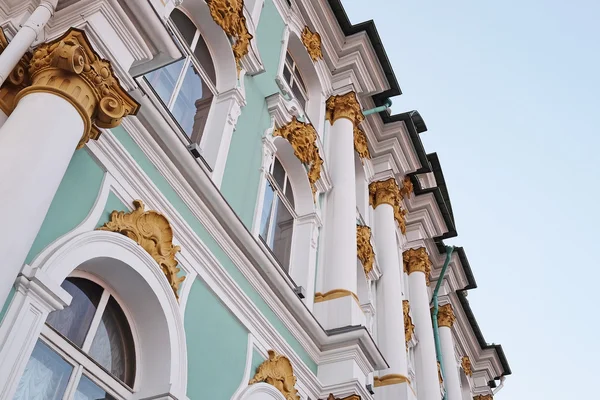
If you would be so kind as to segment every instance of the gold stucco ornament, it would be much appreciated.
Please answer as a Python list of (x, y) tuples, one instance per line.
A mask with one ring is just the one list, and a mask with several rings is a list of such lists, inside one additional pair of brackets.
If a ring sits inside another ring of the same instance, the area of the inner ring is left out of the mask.
[(342, 118), (346, 118), (353, 122), (354, 126), (356, 126), (362, 122), (365, 118), (362, 112), (361, 107), (357, 99), (355, 92), (349, 92), (343, 95), (334, 95), (328, 98), (326, 102), (326, 119), (333, 125), (336, 120)]
[(438, 378), (440, 386), (443, 382), (443, 379), (441, 371), (441, 365), (439, 361), (437, 361)]
[(491, 394), (486, 394), (484, 395), (478, 395), (473, 397), (473, 400), (493, 400), (493, 395)]
[(308, 53), (313, 61), (317, 62), (316, 61), (323, 58), (321, 46), (321, 39), (320, 35), (316, 32), (312, 32), (308, 26), (305, 26), (301, 36), (301, 40), (306, 48)]
[(238, 72), (241, 70), (241, 61), (242, 57), (249, 53), (250, 41), (253, 37), (248, 30), (245, 17), (243, 13), (244, 5), (244, 0), (207, 0), (211, 15), (213, 19), (234, 42), (232, 45), (232, 49), (237, 66)]
[(438, 311), (438, 327), (447, 327), (451, 328), (456, 319), (451, 305), (450, 303), (443, 305), (439, 306)]
[(408, 175), (404, 177), (403, 182), (402, 180), (403, 185), (400, 191), (404, 199), (405, 198), (410, 197), (410, 194), (414, 192), (414, 187), (412, 182), (409, 176)]
[(367, 226), (357, 225), (357, 256), (361, 262), (363, 266), (365, 274), (367, 274), (372, 270), (375, 258), (373, 248), (371, 244), (371, 228)]
[(357, 153), (361, 159), (370, 159), (371, 157), (367, 142), (367, 138), (363, 130), (356, 126), (354, 128), (354, 148)]
[(388, 204), (393, 207), (394, 217), (404, 235), (406, 232), (406, 223), (405, 218), (407, 211), (402, 208), (401, 203), (403, 197), (394, 177), (386, 180), (373, 182), (369, 185), (369, 200), (370, 204), (374, 209), (383, 204)]
[[(30, 52), (26, 52), (8, 76), (0, 88), (0, 108), (6, 115), (10, 115), (16, 106), (15, 98), (20, 91), (31, 84), (31, 81), (28, 69), (32, 54)], [(8, 41), (2, 29), (0, 29), (0, 55), (8, 45)]]
[(291, 122), (275, 130), (273, 136), (278, 137), (282, 137), (288, 141), (293, 148), (295, 156), (304, 164), (308, 167), (308, 178), (313, 194), (313, 200), (317, 190), (316, 185), (317, 180), (320, 178), (321, 168), (323, 161), (319, 154), (318, 148), (316, 144), (317, 134), (312, 124), (301, 122), (294, 116)]
[(83, 31), (75, 28), (70, 28), (64, 35), (53, 41), (42, 44), (36, 48), (30, 61), (28, 71), (31, 77), (31, 85), (20, 91), (16, 97), (15, 102), (29, 93), (38, 92), (52, 93), (63, 98), (73, 105), (81, 116), (84, 123), (84, 131), (77, 148), (82, 148), (89, 139), (98, 139), (100, 132), (99, 128), (113, 128), (119, 125), (124, 117), (137, 113), (139, 105), (121, 86), (112, 69), (110, 62), (99, 57), (92, 47)]
[(409, 249), (403, 252), (403, 259), (404, 271), (410, 275), (414, 272), (423, 272), (425, 275), (427, 285), (429, 285), (429, 279), (431, 271), (431, 263), (427, 252), (425, 247), (421, 247), (417, 249)]
[(405, 335), (405, 339), (406, 345), (408, 348), (408, 344), (412, 338), (413, 332), (414, 334), (414, 329), (415, 327), (410, 316), (410, 305), (408, 300), (403, 300), (404, 327)]
[(166, 277), (174, 293), (177, 299), (180, 284), (184, 281), (185, 276), (179, 277), (178, 274), (180, 271), (175, 255), (180, 250), (179, 246), (173, 244), (173, 234), (171, 226), (166, 217), (155, 211), (144, 211), (144, 203), (140, 200), (134, 200), (133, 204), (135, 208), (132, 212), (115, 211), (111, 212), (109, 221), (97, 230), (109, 231), (119, 233), (128, 237), (138, 243), (159, 265)]
[(343, 398), (335, 397), (331, 392), (327, 398), (327, 400), (361, 400), (361, 396), (354, 394)]
[(268, 351), (269, 358), (262, 363), (257, 369), (253, 378), (249, 381), (249, 385), (262, 382), (272, 385), (283, 395), (286, 400), (301, 400), (295, 387), (296, 382), (296, 378), (293, 372), (292, 364), (287, 357), (279, 354), (273, 350)]
[(463, 356), (461, 362), (462, 367), (464, 372), (466, 376), (472, 376), (472, 365), (470, 360), (468, 356)]

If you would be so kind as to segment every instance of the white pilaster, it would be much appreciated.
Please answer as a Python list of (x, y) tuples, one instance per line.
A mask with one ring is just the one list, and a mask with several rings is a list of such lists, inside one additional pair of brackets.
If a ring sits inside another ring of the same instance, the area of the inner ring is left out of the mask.
[(4, 215), (4, 225), (11, 228), (5, 230), (0, 241), (0, 252), (3, 256), (1, 269), (3, 278), (0, 282), (0, 304), (3, 304), (22, 266), (42, 223), (84, 130), (83, 119), (73, 105), (61, 97), (50, 93), (34, 92), (23, 97), (15, 109), (0, 129), (0, 185), (3, 189), (3, 193), (0, 197), (0, 207)]
[(440, 326), (439, 331), (442, 355), (442, 360), (444, 368), (444, 380), (447, 396), (447, 400), (463, 400), (461, 390), (460, 378), (454, 350), (454, 343), (451, 328), (446, 326)]

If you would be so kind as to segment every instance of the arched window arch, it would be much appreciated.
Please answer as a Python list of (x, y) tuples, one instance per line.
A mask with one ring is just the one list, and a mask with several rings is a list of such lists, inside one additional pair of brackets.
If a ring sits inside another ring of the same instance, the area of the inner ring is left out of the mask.
[(42, 400), (75, 399), (126, 399), (132, 396), (136, 369), (136, 357), (134, 340), (128, 319), (112, 291), (91, 280), (79, 277), (68, 277), (61, 286), (72, 298), (71, 304), (63, 309), (50, 313), (48, 317), (18, 385), (14, 399), (38, 399)]
[(200, 31), (188, 16), (182, 11), (176, 8), (172, 12), (168, 23), (173, 35), (183, 54), (183, 58), (146, 74), (144, 77), (150, 86), (181, 129), (184, 135), (193, 142), (200, 142), (208, 117), (213, 98), (216, 94), (216, 71), (208, 47)]

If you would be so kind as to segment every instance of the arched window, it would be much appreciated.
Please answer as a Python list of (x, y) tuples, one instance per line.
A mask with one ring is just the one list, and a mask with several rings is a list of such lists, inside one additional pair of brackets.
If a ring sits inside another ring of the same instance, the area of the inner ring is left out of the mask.
[(308, 100), (308, 96), (306, 86), (299, 69), (297, 65), (289, 51), (287, 51), (283, 71), (283, 75), (286, 83), (289, 87), (294, 96), (304, 109)]
[(18, 385), (14, 399), (47, 400), (74, 399), (78, 400), (117, 399), (127, 399), (131, 397), (136, 370), (134, 341), (127, 318), (117, 301), (107, 289), (87, 279), (71, 277), (65, 280), (61, 286), (72, 296), (72, 303), (63, 310), (52, 312), (48, 317)]
[(186, 136), (193, 142), (199, 142), (202, 136), (212, 101), (213, 97), (216, 93), (215, 85), (216, 79), (215, 70), (209, 50), (200, 32), (191, 20), (180, 9), (173, 9), (168, 26), (171, 30), (174, 38), (185, 57), (181, 59), (144, 75), (145, 79)]
[(267, 181), (264, 198), (260, 224), (260, 237), (272, 251), (275, 256), (285, 271), (289, 272), (295, 214), (294, 206), (295, 208), (293, 190), (288, 176), (279, 159), (275, 157), (266, 176)]

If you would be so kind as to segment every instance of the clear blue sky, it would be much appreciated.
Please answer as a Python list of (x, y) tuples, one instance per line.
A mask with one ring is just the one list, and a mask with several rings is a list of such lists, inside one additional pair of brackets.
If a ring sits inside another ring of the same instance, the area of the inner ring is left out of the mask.
[(599, 218), (600, 139), (598, 123), (600, 104), (600, 1), (554, 0), (455, 1), (343, 0), (352, 23), (374, 19), (404, 94), (394, 99), (394, 113), (415, 109), (422, 114), (429, 130), (421, 135), (428, 152), (438, 152), (450, 194), (459, 236), (448, 243), (464, 246), (479, 287), (469, 292), (469, 300), (487, 341), (502, 344), (513, 372), (495, 400), (559, 400), (595, 397), (600, 347), (598, 292), (600, 270), (597, 255)]

